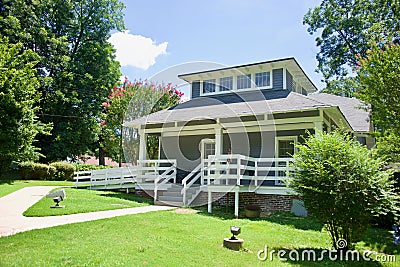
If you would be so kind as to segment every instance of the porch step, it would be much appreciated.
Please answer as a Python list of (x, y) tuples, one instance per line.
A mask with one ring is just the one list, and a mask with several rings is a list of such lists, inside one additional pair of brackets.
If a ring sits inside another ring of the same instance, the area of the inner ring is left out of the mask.
[(157, 200), (159, 201), (154, 201), (155, 206), (156, 205), (167, 206), (180, 207), (184, 205), (183, 202), (167, 201), (163, 201)]
[(171, 202), (182, 202), (182, 198), (183, 199), (181, 195), (177, 196), (169, 196), (161, 195), (163, 196), (159, 196), (158, 200), (160, 201)]
[(159, 193), (158, 200), (154, 203), (157, 204), (162, 205), (175, 206), (179, 207), (184, 205), (183, 201), (183, 197), (181, 193), (182, 187), (182, 186), (177, 185), (173, 185), (165, 191)]
[(181, 186), (172, 185), (171, 187), (167, 189), (167, 192), (172, 193), (180, 194), (183, 187)]

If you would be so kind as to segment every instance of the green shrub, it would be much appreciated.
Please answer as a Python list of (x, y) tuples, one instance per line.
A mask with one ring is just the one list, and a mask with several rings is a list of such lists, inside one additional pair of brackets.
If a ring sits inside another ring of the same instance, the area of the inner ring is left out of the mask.
[(72, 164), (64, 162), (55, 162), (50, 164), (50, 167), (54, 167), (56, 169), (55, 174), (54, 176), (55, 180), (68, 180), (72, 181), (73, 179), (73, 175), (75, 171), (75, 167)]
[(45, 164), (30, 162), (23, 162), (19, 164), (19, 172), (22, 180), (23, 179), (42, 180), (46, 180), (51, 179), (51, 173), (55, 170), (49, 170), (49, 166)]
[[(389, 173), (381, 170), (384, 162), (374, 156), (373, 152), (358, 143), (349, 135), (345, 135), (338, 131), (328, 133), (318, 132), (314, 135), (309, 137), (304, 144), (297, 145), (297, 152), (294, 156), (293, 167), (295, 171), (290, 173), (289, 186), (296, 193), (302, 197), (306, 209), (324, 224), (330, 236), (335, 249), (342, 248), (353, 248), (353, 244), (369, 226), (369, 221), (376, 215), (380, 214), (397, 213), (398, 202)], [(347, 240), (347, 246), (339, 244), (340, 239)]]
[(55, 180), (56, 175), (57, 171), (56, 167), (52, 166), (49, 166), (48, 172), (48, 176), (49, 180)]
[(102, 169), (112, 168), (112, 166), (107, 166), (97, 165), (81, 163), (73, 163), (74, 166), (76, 171), (86, 171)]

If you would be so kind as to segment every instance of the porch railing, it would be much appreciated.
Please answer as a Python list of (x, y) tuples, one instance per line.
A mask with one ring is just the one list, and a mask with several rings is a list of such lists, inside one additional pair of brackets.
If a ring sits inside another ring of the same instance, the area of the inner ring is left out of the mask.
[(240, 185), (259, 186), (268, 181), (267, 183), (272, 186), (277, 186), (284, 185), (284, 181), (287, 180), (287, 173), (291, 171), (290, 164), (293, 160), (293, 158), (257, 158), (236, 154), (232, 154), (230, 155), (210, 156), (204, 160), (204, 170), (202, 173), (201, 184), (213, 185)]
[(189, 205), (191, 201), (195, 197), (196, 197), (198, 192), (195, 193), (192, 197), (192, 199), (187, 199), (187, 191), (192, 187), (194, 183), (200, 179), (202, 175), (201, 174), (204, 170), (204, 165), (202, 161), (198, 166), (189, 173), (182, 181), (183, 189), (182, 187), (181, 193), (183, 197), (183, 201), (184, 205)]
[(75, 184), (74, 182), (75, 187), (87, 186), (91, 189), (96, 188), (101, 188), (105, 189), (110, 188), (114, 188), (120, 186), (121, 188), (130, 184), (132, 185), (136, 183), (136, 166), (131, 167), (125, 167), (105, 169), (86, 171), (75, 172), (74, 176)]
[(158, 191), (161, 186), (169, 182), (176, 183), (176, 160), (163, 159), (163, 160), (138, 160), (137, 171), (138, 171), (137, 178), (138, 182), (145, 183), (154, 183), (154, 200), (158, 200)]
[(138, 161), (138, 165), (136, 166), (137, 170), (137, 179), (139, 183), (151, 183), (156, 181), (156, 178), (163, 174), (173, 166), (174, 166), (174, 171), (173, 173), (174, 175), (170, 177), (173, 181), (175, 184), (176, 180), (176, 160), (172, 160), (164, 159), (162, 160), (140, 160)]

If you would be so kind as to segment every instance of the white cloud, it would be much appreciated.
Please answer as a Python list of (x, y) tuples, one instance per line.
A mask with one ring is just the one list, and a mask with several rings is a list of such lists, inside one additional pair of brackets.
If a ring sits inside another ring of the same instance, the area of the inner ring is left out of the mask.
[(115, 47), (116, 51), (116, 58), (121, 64), (121, 66), (132, 66), (140, 68), (146, 70), (151, 66), (155, 64), (155, 60), (158, 56), (166, 53), (168, 42), (164, 42), (158, 45), (150, 38), (139, 35), (130, 34), (128, 30), (124, 32), (117, 32), (111, 35), (108, 41)]

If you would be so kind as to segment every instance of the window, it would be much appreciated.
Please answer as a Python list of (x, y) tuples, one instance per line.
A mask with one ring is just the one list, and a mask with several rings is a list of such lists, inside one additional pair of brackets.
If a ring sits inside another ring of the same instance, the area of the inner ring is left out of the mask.
[(356, 136), (356, 139), (360, 144), (365, 146), (366, 144), (366, 137), (364, 136)]
[(248, 75), (243, 75), (237, 76), (237, 89), (242, 89), (251, 88), (251, 74), (246, 74)]
[(264, 72), (260, 73), (256, 73), (255, 76), (255, 83), (257, 87), (269, 87), (270, 85), (270, 72)]
[(220, 78), (219, 92), (220, 91), (228, 91), (232, 90), (233, 86), (233, 77), (222, 77), (224, 78)]
[(215, 92), (215, 85), (216, 81), (215, 79), (211, 79), (209, 80), (205, 80), (203, 83), (203, 93), (211, 93)]
[(297, 140), (297, 137), (278, 137), (277, 140), (277, 145), (276, 150), (277, 148), (276, 154), (278, 158), (287, 158), (292, 157), (292, 156), (295, 152), (295, 144)]
[[(292, 136), (290, 137), (277, 137), (276, 140), (276, 156), (279, 158), (291, 158), (293, 154), (294, 156), (295, 150), (295, 145), (297, 141), (297, 136)], [(287, 168), (288, 166), (288, 161), (286, 160), (281, 160), (279, 161), (278, 161), (276, 166), (280, 167), (284, 167)], [(278, 177), (282, 177), (284, 179), (287, 175), (285, 171), (278, 171), (275, 173)], [(283, 180), (275, 180), (275, 185), (280, 186), (284, 186), (285, 184), (281, 181)]]
[(207, 142), (204, 143), (203, 159), (209, 159), (207, 158), (211, 155), (215, 155), (215, 143)]

